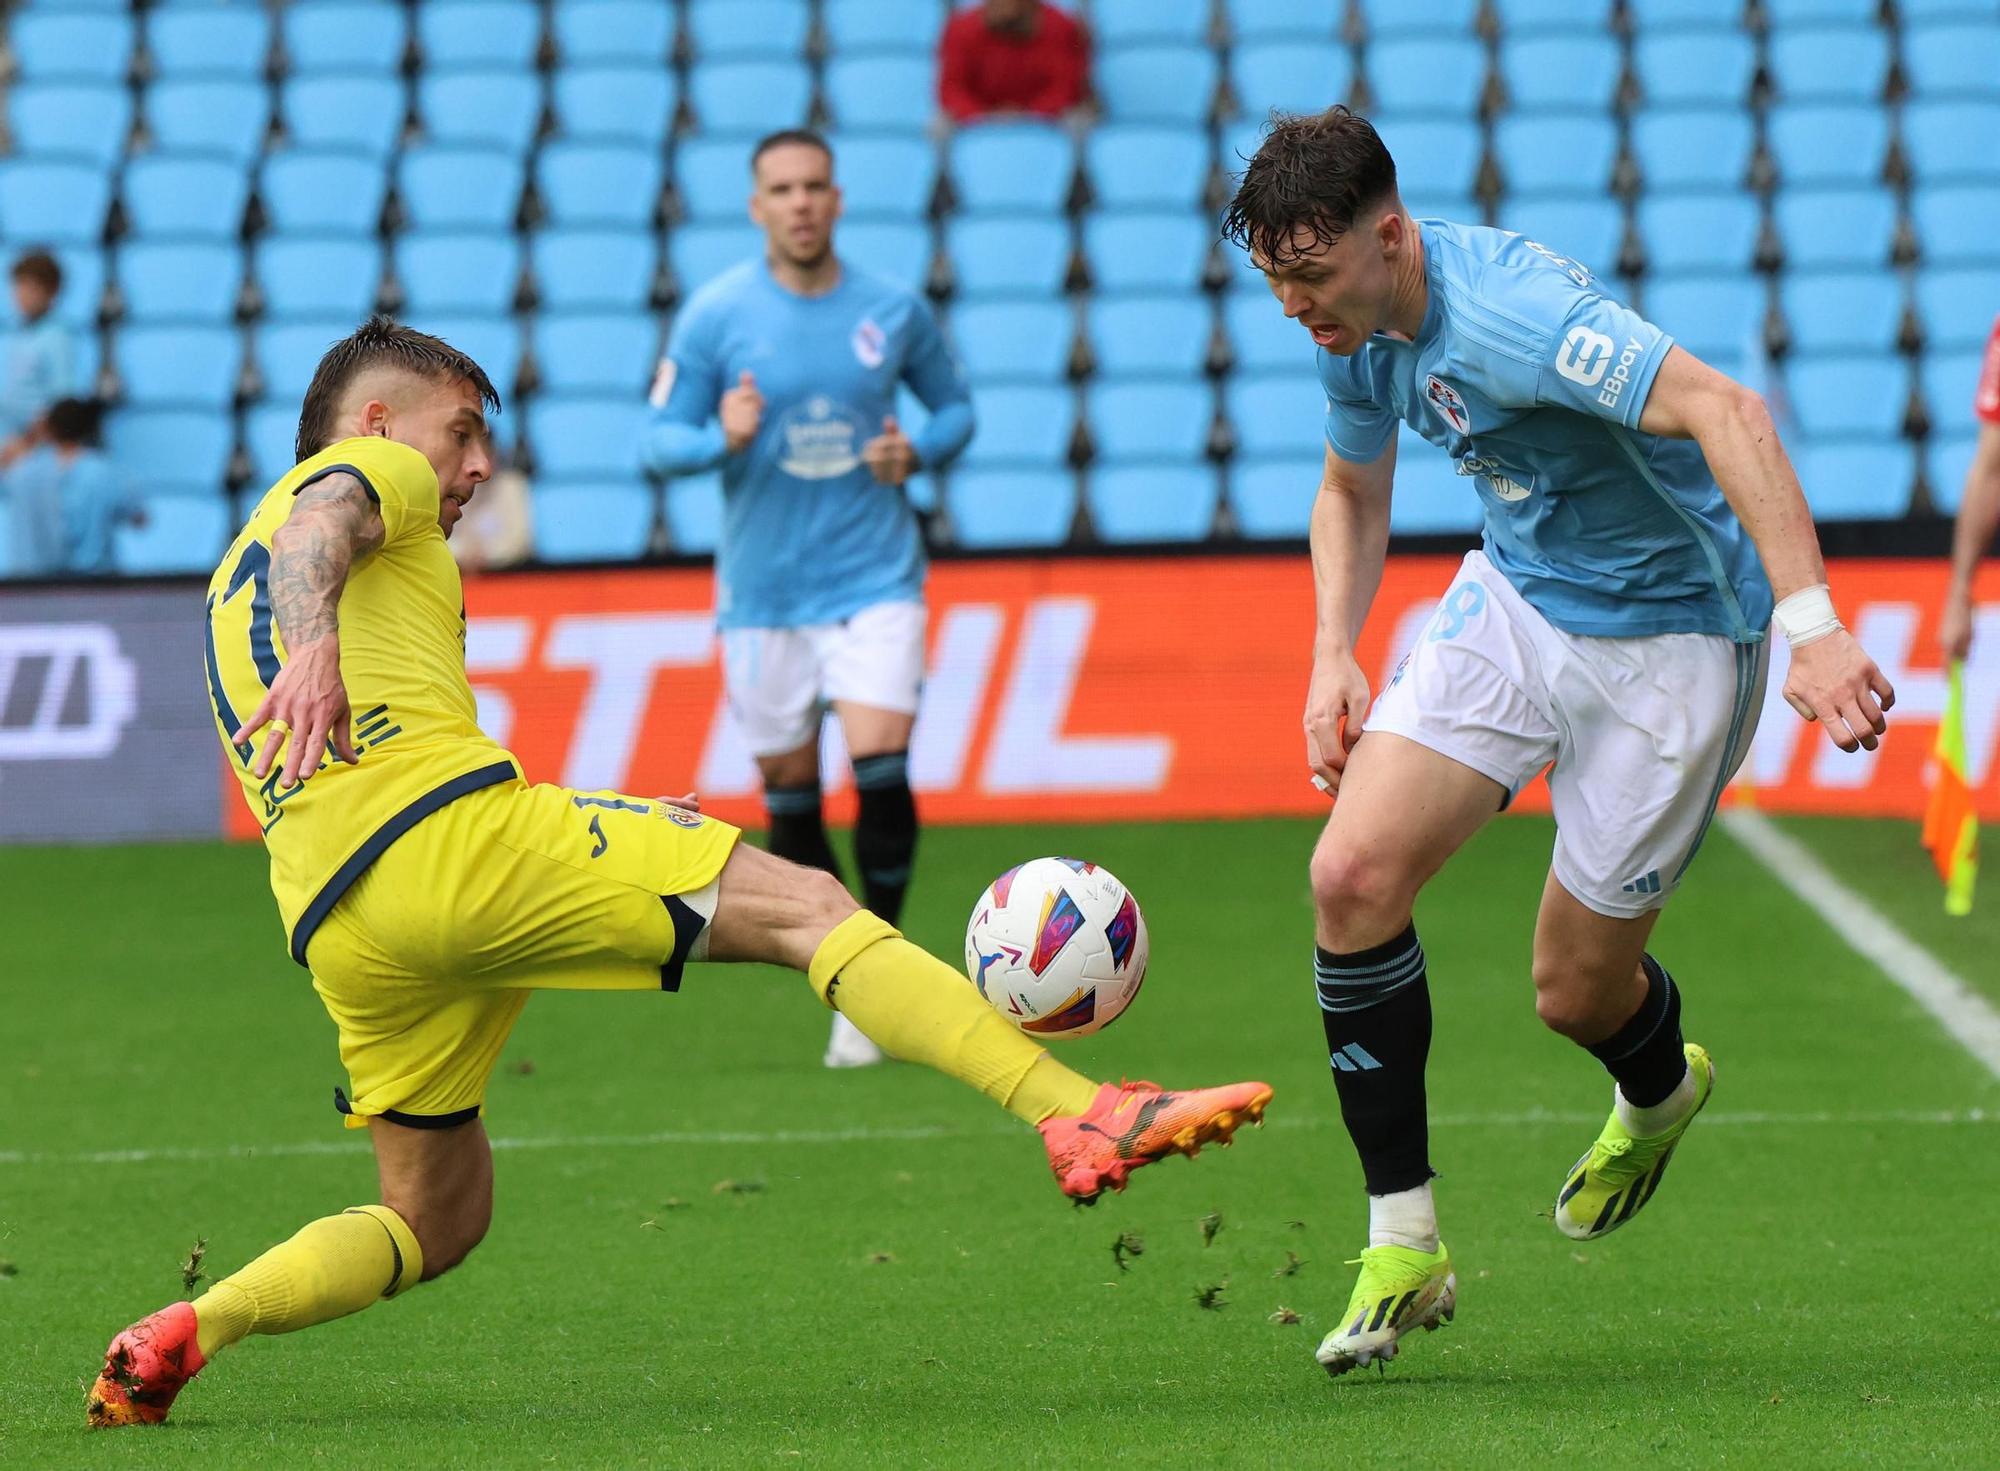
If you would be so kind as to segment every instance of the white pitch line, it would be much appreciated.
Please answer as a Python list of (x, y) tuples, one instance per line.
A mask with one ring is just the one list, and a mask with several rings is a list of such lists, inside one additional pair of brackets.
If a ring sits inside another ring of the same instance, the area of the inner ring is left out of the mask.
[(1872, 962), (1895, 984), (1934, 1017), (1949, 1035), (2000, 1078), (2000, 1010), (1834, 875), (1810, 851), (1758, 812), (1735, 808), (1721, 816), (1724, 827), (1786, 887), (1822, 917), (1855, 951)]
[[(490, 1142), (496, 1152), (563, 1150), (612, 1150), (666, 1147), (820, 1145), (951, 1140), (1017, 1136), (1021, 1130), (1000, 1125), (987, 1128), (948, 1128), (940, 1126), (787, 1131), (671, 1131), (618, 1135), (495, 1137)], [(0, 1167), (47, 1165), (63, 1167), (157, 1163), (201, 1163), (295, 1157), (368, 1155), (371, 1146), (363, 1139), (269, 1144), (90, 1151), (0, 1151)], [(1897, 1110), (1854, 1112), (1723, 1112), (1704, 1115), (1703, 1125), (1743, 1127), (2000, 1124), (2000, 1112), (1975, 1110)], [(1516, 1112), (1436, 1116), (1429, 1121), (1433, 1129), (1598, 1125), (1603, 1114), (1529, 1110)], [(1290, 1130), (1334, 1127), (1333, 1117), (1279, 1116), (1268, 1121), (1272, 1127)]]

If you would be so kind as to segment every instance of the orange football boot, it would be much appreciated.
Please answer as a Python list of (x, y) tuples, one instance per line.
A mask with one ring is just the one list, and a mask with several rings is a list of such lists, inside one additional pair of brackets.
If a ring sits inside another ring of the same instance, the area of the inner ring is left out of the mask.
[(118, 1333), (107, 1349), (104, 1368), (89, 1393), (86, 1404), (88, 1424), (99, 1427), (162, 1423), (178, 1393), (206, 1364), (198, 1345), (196, 1313), (189, 1302), (176, 1302)]
[(1206, 1143), (1228, 1144), (1241, 1122), (1259, 1123), (1273, 1090), (1265, 1083), (1251, 1082), (1183, 1092), (1167, 1091), (1150, 1082), (1103, 1084), (1083, 1115), (1054, 1117), (1039, 1125), (1056, 1179), (1062, 1190), (1080, 1204), (1091, 1204), (1106, 1187), (1122, 1192), (1131, 1171), (1176, 1152), (1192, 1156)]

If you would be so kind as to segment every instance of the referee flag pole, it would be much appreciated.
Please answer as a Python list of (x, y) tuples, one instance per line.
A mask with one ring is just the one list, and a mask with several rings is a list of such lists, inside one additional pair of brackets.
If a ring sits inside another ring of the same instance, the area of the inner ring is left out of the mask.
[(1977, 819), (1967, 774), (1963, 720), (1963, 660), (1952, 660), (1949, 667), (1947, 698), (1934, 749), (1935, 763), (1921, 838), (1946, 886), (1945, 908), (1948, 915), (1962, 916), (1970, 913), (1978, 864)]

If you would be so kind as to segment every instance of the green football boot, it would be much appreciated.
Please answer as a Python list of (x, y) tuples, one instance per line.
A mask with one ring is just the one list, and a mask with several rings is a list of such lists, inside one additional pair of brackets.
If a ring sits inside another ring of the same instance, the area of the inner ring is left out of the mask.
[(1615, 1110), (1596, 1141), (1568, 1172), (1556, 1202), (1554, 1217), (1557, 1227), (1572, 1240), (1596, 1240), (1632, 1220), (1654, 1194), (1683, 1135), (1710, 1098), (1715, 1082), (1715, 1066), (1703, 1047), (1688, 1042), (1683, 1048), (1696, 1091), (1694, 1105), (1683, 1119), (1662, 1134), (1636, 1138), (1620, 1123)]
[(1443, 1243), (1434, 1254), (1391, 1244), (1367, 1248), (1356, 1263), (1362, 1270), (1342, 1320), (1346, 1326), (1327, 1334), (1315, 1356), (1331, 1377), (1357, 1367), (1395, 1358), (1400, 1337), (1420, 1327), (1433, 1331), (1454, 1315), (1456, 1279)]

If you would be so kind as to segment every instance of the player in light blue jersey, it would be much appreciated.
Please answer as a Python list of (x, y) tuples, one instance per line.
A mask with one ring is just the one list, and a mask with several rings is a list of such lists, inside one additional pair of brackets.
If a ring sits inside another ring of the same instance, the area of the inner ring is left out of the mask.
[[(1457, 1289), (1432, 1202), (1424, 1075), (1432, 1027), (1425, 958), (1412, 919), (1415, 897), (1448, 857), (1546, 767), (1559, 831), (1535, 929), (1532, 971), (1542, 1021), (1596, 1056), (1615, 1079), (1613, 1117), (1557, 1189), (1555, 1224), (1571, 1238), (1592, 1239), (1628, 1222), (1651, 1197), (1680, 1138), (1710, 1094), (1715, 1071), (1704, 1049), (1683, 1042), (1676, 985), (1645, 947), (1660, 910), (1685, 873), (1755, 729), (1774, 618), (1793, 648), (1785, 698), (1845, 750), (1876, 747), (1893, 690), (1833, 612), (1812, 518), (1759, 396), (1695, 359), (1557, 251), (1507, 231), (1410, 218), (1399, 198), (1393, 161), (1370, 124), (1337, 107), (1317, 117), (1277, 117), (1242, 178), (1225, 229), (1314, 342), (1327, 401), (1325, 469), (1310, 522), (1318, 617), (1304, 733), (1312, 780), (1338, 799), (1312, 859), (1316, 987), (1344, 1121), (1359, 1153), (1370, 1202), (1370, 1242), (1348, 1310), (1316, 1355), (1331, 1374), (1394, 1356), (1400, 1335), (1450, 1318)], [(1352, 650), (1383, 570), (1399, 422), (1447, 452), (1483, 512), (1483, 539), (1376, 700)]]
[[(768, 237), (765, 256), (737, 266), (695, 292), (676, 320), (655, 385), (646, 460), (670, 476), (722, 468), (724, 519), (717, 559), (717, 608), (728, 697), (763, 776), (773, 853), (837, 873), (823, 821), (818, 747), (823, 714), (830, 706), (841, 722), (860, 800), (854, 848), (867, 904), (893, 924), (901, 909), (919, 833), (906, 759), (924, 673), (926, 561), (918, 524), (902, 488), (912, 473), (948, 464), (973, 435), (974, 416), (964, 377), (927, 306), (912, 290), (844, 263), (832, 245), (841, 206), (829, 145), (812, 131), (788, 130), (764, 138), (752, 153), (750, 214)], [(879, 1061), (874, 1046), (836, 1013), (826, 1059), (830, 1067)], [(914, 439), (896, 421), (896, 395), (905, 383), (930, 412)]]

